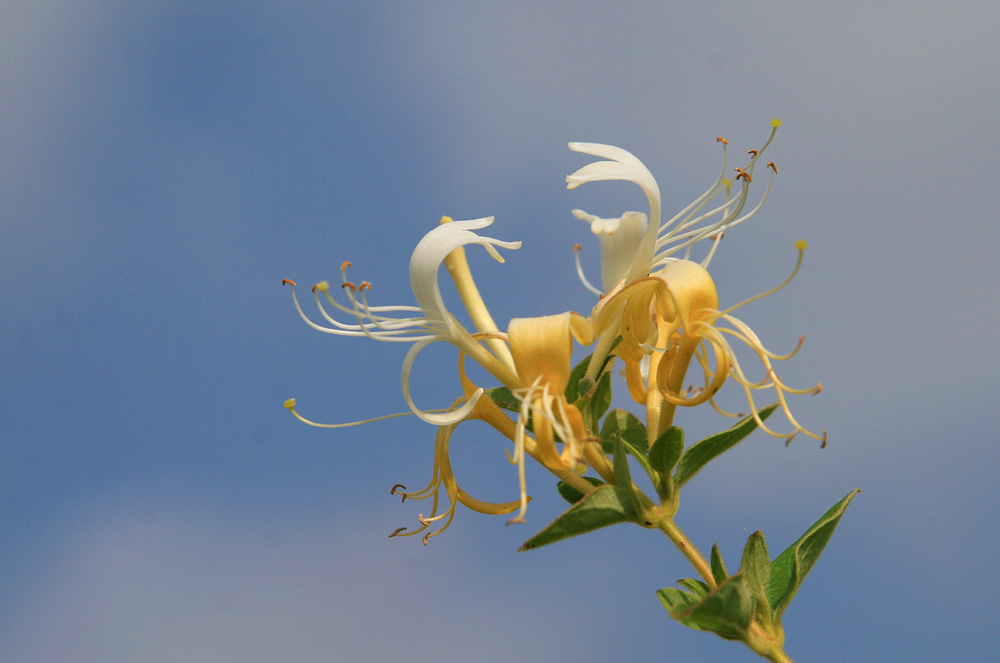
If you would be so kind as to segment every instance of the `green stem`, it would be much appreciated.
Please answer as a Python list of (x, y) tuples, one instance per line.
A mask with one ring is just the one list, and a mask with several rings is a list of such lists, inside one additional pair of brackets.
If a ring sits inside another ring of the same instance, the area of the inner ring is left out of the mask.
[(773, 651), (764, 656), (766, 658), (774, 663), (795, 663), (781, 648)]
[(663, 515), (657, 517), (655, 513), (647, 513), (645, 517), (667, 535), (685, 557), (689, 560), (711, 589), (715, 589), (717, 585), (709, 563), (681, 529), (677, 525), (671, 517)]

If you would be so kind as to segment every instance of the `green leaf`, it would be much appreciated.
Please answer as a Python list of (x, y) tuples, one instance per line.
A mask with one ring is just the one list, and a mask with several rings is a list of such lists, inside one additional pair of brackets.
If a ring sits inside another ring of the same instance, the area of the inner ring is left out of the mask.
[(666, 610), (671, 613), (685, 611), (697, 603), (700, 598), (688, 592), (675, 588), (664, 588), (657, 591), (657, 595)]
[(573, 368), (568, 379), (565, 396), (569, 403), (576, 403), (592, 389), (594, 385), (592, 381), (587, 381), (583, 384), (581, 389), (581, 381), (584, 380), (592, 355), (585, 358)]
[(709, 586), (704, 581), (691, 578), (681, 580), (677, 583), (685, 587), (695, 595), (699, 599), (703, 598), (709, 594)]
[(715, 633), (723, 638), (731, 640), (745, 640), (752, 617), (754, 603), (741, 574), (737, 573), (700, 600), (695, 595), (668, 588), (659, 590), (658, 597), (674, 619), (692, 628)]
[(649, 460), (652, 467), (658, 472), (665, 474), (671, 471), (680, 458), (684, 447), (683, 430), (677, 427), (671, 427), (660, 435), (654, 442), (649, 451)]
[[(570, 485), (560, 480), (557, 485), (557, 489), (559, 493), (565, 500), (571, 504), (576, 504), (579, 500), (583, 498), (584, 494)], [(605, 485), (604, 481), (598, 478), (585, 476), (583, 478), (595, 486)]]
[(492, 400), (501, 408), (510, 411), (519, 412), (520, 408), (520, 403), (507, 387), (502, 386), (484, 390), (484, 394)]
[[(675, 478), (678, 487), (684, 485), (703, 467), (710, 461), (734, 446), (757, 428), (757, 424), (752, 416), (747, 416), (729, 429), (720, 433), (707, 438), (693, 445), (681, 458), (678, 465)], [(778, 407), (777, 402), (762, 409), (757, 413), (763, 421)]]
[(832, 507), (803, 534), (799, 539), (780, 554), (770, 565), (770, 576), (766, 591), (768, 600), (776, 620), (778, 620), (828, 542), (847, 507), (860, 490), (854, 490)]
[(647, 429), (633, 414), (621, 409), (614, 409), (608, 413), (601, 430), (601, 435), (605, 452), (612, 453), (616, 433), (620, 433), (623, 440), (644, 454), (648, 453)]
[(616, 486), (626, 491), (634, 501), (635, 497), (631, 475), (624, 443), (619, 435), (616, 439), (613, 456), (613, 465), (614, 477)]
[(625, 491), (617, 487), (604, 485), (598, 488), (584, 497), (544, 529), (522, 545), (519, 551), (534, 549), (563, 539), (592, 531), (607, 526), (623, 522), (640, 522), (637, 506), (631, 496)]
[(596, 423), (608, 410), (610, 406), (612, 398), (611, 379), (611, 372), (606, 372), (599, 379), (596, 386), (589, 396), (587, 406), (591, 412), (591, 421)]
[(748, 589), (755, 600), (755, 614), (766, 627), (771, 624), (771, 611), (767, 593), (767, 587), (770, 579), (771, 571), (770, 559), (764, 535), (759, 530), (750, 536), (744, 550), (741, 563), (741, 567)]
[(721, 553), (717, 544), (714, 544), (711, 551), (710, 561), (712, 574), (717, 584), (720, 584), (728, 578), (728, 574), (722, 559)]

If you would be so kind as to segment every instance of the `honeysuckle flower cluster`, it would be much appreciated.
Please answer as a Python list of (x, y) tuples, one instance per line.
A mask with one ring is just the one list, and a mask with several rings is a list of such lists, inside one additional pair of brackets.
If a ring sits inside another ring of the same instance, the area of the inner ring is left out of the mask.
[[(799, 432), (825, 442), (825, 435), (811, 432), (797, 422), (789, 409), (788, 394), (819, 393), (820, 386), (797, 390), (786, 385), (774, 371), (774, 362), (791, 358), (799, 348), (785, 355), (773, 354), (733, 311), (786, 285), (801, 265), (805, 242), (798, 242), (798, 263), (784, 284), (744, 302), (722, 309), (709, 268), (723, 234), (753, 217), (763, 206), (778, 170), (772, 162), (759, 165), (781, 122), (773, 121), (771, 135), (739, 168), (728, 170), (728, 143), (722, 137), (722, 170), (708, 189), (667, 221), (661, 221), (661, 195), (657, 181), (638, 158), (621, 148), (593, 143), (569, 143), (570, 150), (599, 158), (565, 178), (570, 189), (592, 182), (618, 180), (636, 183), (647, 198), (648, 212), (629, 211), (607, 219), (579, 209), (571, 212), (598, 236), (601, 254), (600, 288), (587, 279), (577, 254), (576, 268), (585, 287), (600, 297), (588, 315), (567, 311), (540, 317), (512, 319), (503, 332), (490, 315), (469, 269), (465, 248), (480, 245), (496, 260), (504, 262), (497, 249), (515, 250), (522, 244), (478, 234), (493, 223), (493, 217), (458, 222), (446, 217), (420, 240), (412, 254), (408, 271), (416, 305), (377, 305), (369, 302), (371, 283), (348, 281), (349, 263), (343, 263), (339, 297), (324, 280), (311, 288), (319, 317), (306, 315), (292, 281), (288, 280), (297, 312), (309, 326), (324, 333), (411, 344), (401, 367), (402, 395), (412, 414), (437, 427), (432, 477), (422, 490), (409, 491), (399, 484), (391, 491), (407, 500), (431, 499), (428, 515), (419, 515), (420, 528), (400, 528), (390, 536), (423, 535), (424, 543), (451, 524), (457, 504), (486, 514), (515, 514), (509, 521), (523, 521), (528, 501), (524, 463), (531, 457), (571, 487), (587, 495), (595, 486), (582, 475), (591, 468), (608, 483), (615, 479), (612, 463), (595, 435), (595, 425), (567, 395), (574, 345), (595, 346), (586, 377), (597, 381), (615, 360), (621, 360), (629, 395), (644, 408), (649, 442), (671, 427), (677, 407), (715, 406), (715, 396), (728, 379), (737, 383), (759, 428), (788, 441)], [(460, 487), (449, 460), (449, 443), (455, 427), (467, 420), (483, 420), (509, 440), (508, 460), (517, 467), (519, 495), (507, 503), (477, 500)], [(412, 391), (410, 372), (421, 350), (440, 341), (457, 347), (456, 399), (448, 406), (437, 410), (418, 406)], [(770, 429), (759, 415), (754, 393), (774, 392), (792, 428), (788, 433)], [(439, 283), (441, 264), (455, 283), (473, 329), (466, 329), (444, 303)], [(474, 384), (464, 369), (468, 357), (485, 369), (502, 387)], [(760, 376), (751, 377), (733, 346), (744, 345), (760, 366)], [(752, 184), (762, 168), (768, 176), (764, 192), (754, 205), (748, 203)], [(700, 375), (700, 387), (683, 387), (690, 367)], [(307, 424), (332, 427), (361, 424), (315, 424), (298, 415), (293, 398), (285, 406)], [(706, 248), (700, 261), (691, 258), (697, 247)]]

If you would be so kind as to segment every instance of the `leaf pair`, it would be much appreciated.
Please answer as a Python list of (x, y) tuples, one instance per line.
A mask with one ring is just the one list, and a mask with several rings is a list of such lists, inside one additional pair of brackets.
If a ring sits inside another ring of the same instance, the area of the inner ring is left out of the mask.
[(754, 620), (775, 639), (781, 638), (781, 616), (828, 542), (848, 505), (860, 491), (854, 490), (834, 505), (795, 542), (771, 562), (765, 539), (760, 531), (751, 535), (744, 549), (740, 571), (727, 578), (717, 546), (712, 551), (712, 571), (718, 586), (713, 592), (702, 581), (691, 579), (679, 581), (685, 589), (665, 588), (657, 592), (659, 599), (673, 618), (692, 628), (713, 632), (726, 639), (749, 641), (749, 625)]

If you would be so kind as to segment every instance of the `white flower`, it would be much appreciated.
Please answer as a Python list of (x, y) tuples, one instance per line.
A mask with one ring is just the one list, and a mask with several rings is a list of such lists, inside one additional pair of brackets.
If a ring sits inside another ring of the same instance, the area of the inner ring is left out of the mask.
[[(494, 355), (459, 323), (445, 307), (438, 280), (439, 268), (449, 254), (463, 246), (480, 244), (498, 261), (504, 262), (495, 247), (518, 249), (522, 242), (508, 242), (481, 236), (473, 232), (491, 225), (494, 217), (443, 223), (426, 234), (417, 245), (411, 257), (409, 269), (410, 283), (418, 306), (370, 306), (366, 297), (372, 286), (367, 281), (357, 285), (347, 280), (346, 269), (352, 265), (346, 261), (342, 266), (342, 288), (348, 300), (348, 305), (340, 303), (330, 294), (328, 282), (320, 282), (312, 288), (321, 316), (329, 326), (318, 325), (305, 315), (295, 294), (293, 281), (284, 281), (291, 286), (296, 308), (303, 320), (313, 328), (326, 333), (344, 336), (364, 336), (380, 341), (413, 343), (404, 360), (402, 371), (402, 388), (404, 397), (414, 414), (427, 422), (441, 426), (453, 424), (464, 419), (472, 410), (479, 397), (481, 390), (460, 407), (445, 413), (430, 412), (416, 407), (410, 392), (410, 372), (417, 355), (429, 344), (442, 341), (451, 343), (480, 363), (503, 383), (513, 387), (520, 386), (511, 368)], [(320, 292), (335, 310), (353, 317), (355, 322), (342, 322), (329, 313), (320, 297)]]
[[(621, 180), (636, 183), (646, 195), (650, 207), (649, 222), (635, 248), (627, 270), (619, 266), (623, 259), (618, 248), (605, 250), (602, 237), (602, 276), (613, 273), (623, 273), (622, 279), (628, 283), (647, 276), (675, 259), (672, 255), (683, 249), (687, 250), (682, 259), (689, 259), (692, 245), (704, 239), (719, 239), (724, 232), (751, 218), (763, 205), (768, 196), (776, 169), (772, 162), (766, 165), (773, 170), (761, 200), (749, 211), (744, 212), (756, 164), (772, 140), (781, 123), (778, 119), (771, 121), (772, 133), (760, 150), (750, 150), (751, 160), (744, 166), (736, 169), (736, 176), (727, 177), (727, 141), (721, 137), (717, 139), (723, 146), (723, 164), (719, 176), (707, 190), (669, 220), (660, 224), (661, 199), (658, 185), (648, 169), (631, 153), (613, 146), (593, 143), (569, 143), (571, 150), (607, 159), (589, 164), (566, 177), (567, 188), (573, 189), (587, 182)], [(590, 220), (595, 233), (611, 232), (608, 221), (574, 210), (576, 217)], [(717, 246), (716, 241), (701, 263), (706, 268)], [(605, 294), (621, 281), (609, 285), (603, 278)], [(624, 227), (627, 217), (638, 213), (628, 211), (620, 220)], [(709, 209), (708, 204), (720, 197), (724, 199)], [(602, 231), (594, 228), (594, 221), (601, 221)], [(613, 264), (606, 268), (603, 263), (609, 259)]]

